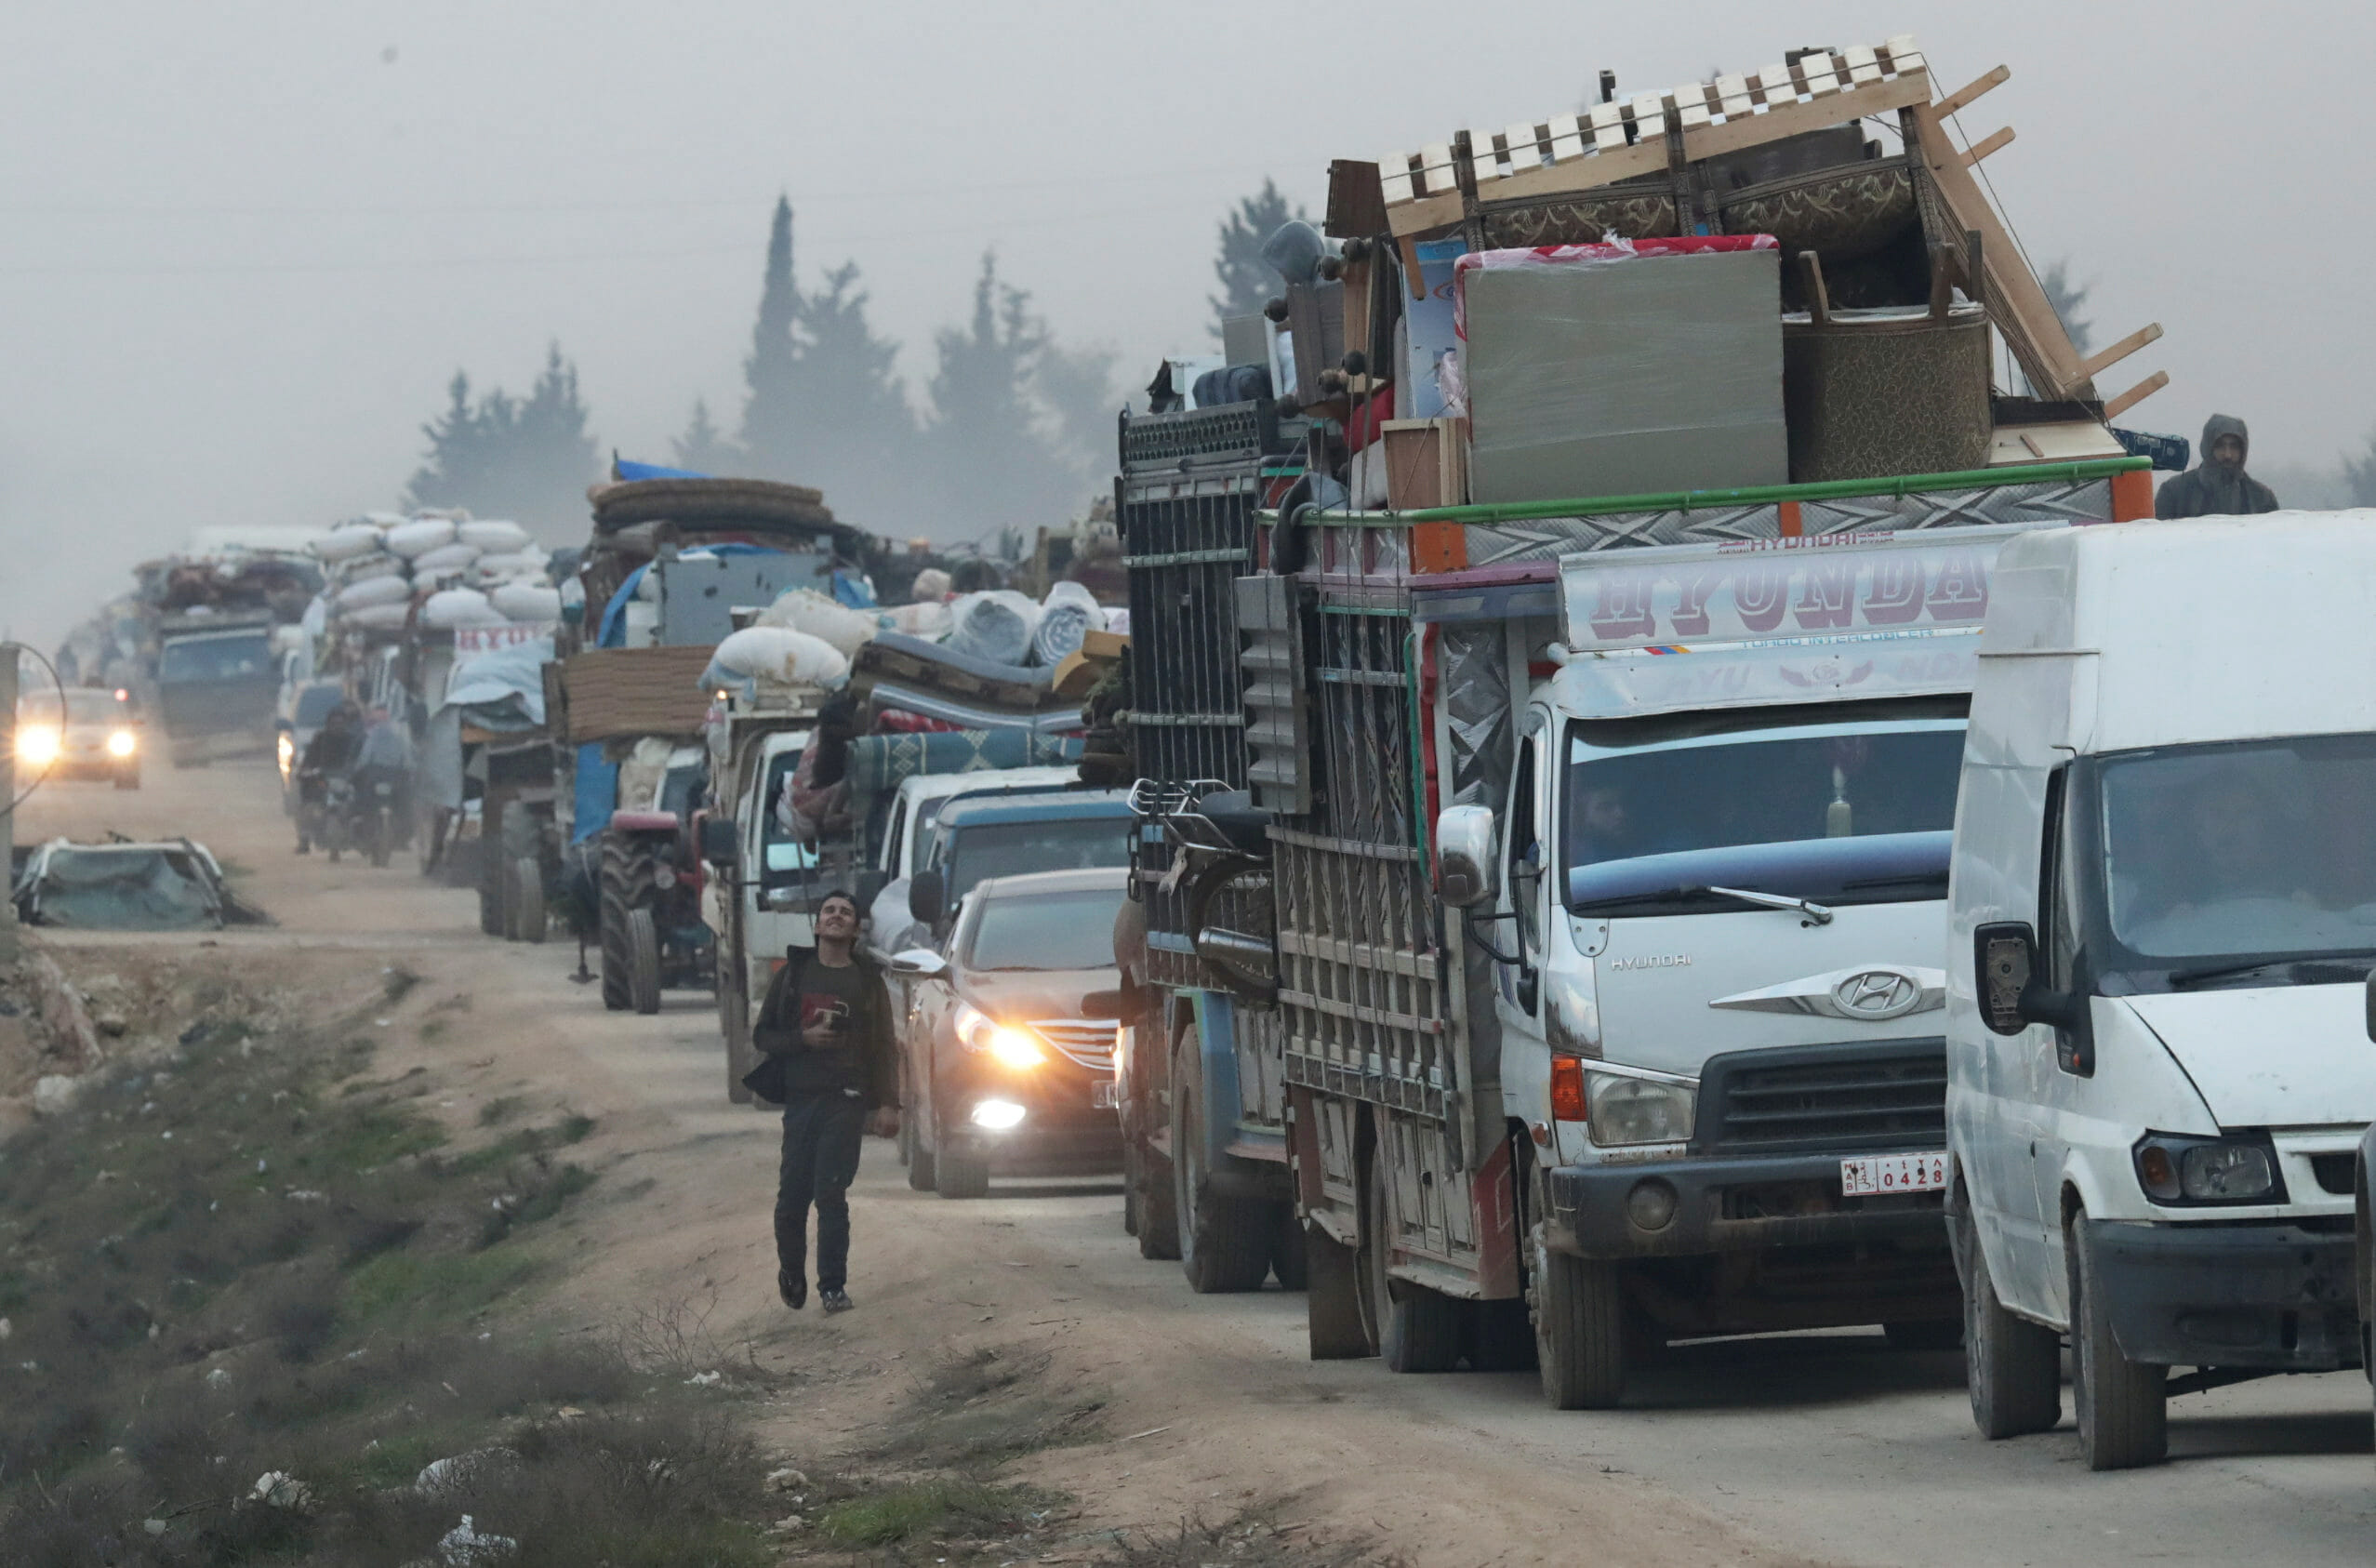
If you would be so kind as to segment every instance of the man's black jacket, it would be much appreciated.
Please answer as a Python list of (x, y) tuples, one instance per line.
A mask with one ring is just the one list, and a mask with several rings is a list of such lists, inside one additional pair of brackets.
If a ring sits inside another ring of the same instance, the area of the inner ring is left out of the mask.
[(786, 963), (774, 975), (752, 1028), (752, 1044), (763, 1056), (743, 1082), (763, 1101), (781, 1104), (790, 1096), (857, 1089), (869, 1110), (898, 1106), (897, 1062), (887, 993), (879, 970), (860, 952), (853, 950), (851, 962), (858, 982), (853, 1021), (844, 1044), (824, 1049), (810, 1048), (801, 1038), (800, 997), (803, 972), (817, 960), (814, 948), (788, 947)]

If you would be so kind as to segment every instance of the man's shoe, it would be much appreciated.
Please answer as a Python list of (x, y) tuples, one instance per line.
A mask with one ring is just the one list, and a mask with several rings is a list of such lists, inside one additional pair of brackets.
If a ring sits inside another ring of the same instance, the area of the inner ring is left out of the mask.
[[(796, 1310), (803, 1309), (807, 1298), (807, 1285), (804, 1277), (779, 1269), (777, 1280), (780, 1297), (788, 1307)], [(827, 1297), (828, 1310), (832, 1310), (830, 1294)]]
[(819, 1291), (819, 1299), (824, 1312), (829, 1315), (836, 1314), (851, 1309), (855, 1305), (845, 1291), (839, 1289), (824, 1289)]

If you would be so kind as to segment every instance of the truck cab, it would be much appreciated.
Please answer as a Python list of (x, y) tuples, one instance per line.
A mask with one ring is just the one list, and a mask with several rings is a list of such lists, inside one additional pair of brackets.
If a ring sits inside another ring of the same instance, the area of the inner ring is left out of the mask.
[(1129, 842), (1134, 820), (1124, 791), (1028, 793), (954, 802), (939, 815), (924, 867), (913, 875), (909, 888), (909, 913), (936, 947), (947, 938), (966, 893), (984, 879), (1032, 872), (1120, 867), (1129, 864)]
[(272, 752), (275, 739), (274, 707), (281, 683), (270, 616), (203, 616), (195, 614), (170, 618), (161, 627), (157, 671), (157, 713), (170, 760), (176, 767), (198, 765), (219, 759)]
[(2360, 586), (2376, 567), (2376, 538), (2366, 512), (2207, 520), (2036, 533), (2009, 544), (1998, 565), (1967, 740), (1954, 845), (1947, 985), (1949, 1211), (1963, 1277), (1972, 1412), (1989, 1439), (2052, 1428), (2060, 1415), (2058, 1342), (2068, 1338), (2080, 1450), (2092, 1469), (2151, 1464), (2165, 1455), (2170, 1396), (2274, 1373), (2335, 1370), (2363, 1362), (2363, 1326), (2352, 1280), (2356, 1146), (2376, 1110), (2376, 1054), (2369, 1046), (2366, 978), (2376, 955), (2376, 700), (2360, 682), (2319, 678), (2376, 658)]
[(1078, 777), (1073, 766), (1041, 766), (914, 776), (902, 781), (884, 807), (880, 831), (869, 836), (880, 844), (873, 865), (859, 879), (858, 893), (867, 900), (869, 916), (865, 941), (879, 962), (929, 938), (928, 931), (920, 930), (909, 909), (908, 891), (911, 876), (924, 865), (941, 811), (955, 800), (1062, 791)]
[(813, 942), (813, 902), (830, 888), (815, 884), (818, 856), (794, 834), (776, 810), (814, 730), (803, 726), (764, 733), (732, 760), (738, 774), (720, 797), (741, 803), (732, 816), (713, 817), (705, 831), (704, 857), (720, 869), (704, 886), (705, 917), (718, 937), (718, 999), (726, 1050), (729, 1094), (740, 1103), (750, 1098), (740, 1081), (756, 1065), (750, 1031), (759, 1003), (789, 948)]

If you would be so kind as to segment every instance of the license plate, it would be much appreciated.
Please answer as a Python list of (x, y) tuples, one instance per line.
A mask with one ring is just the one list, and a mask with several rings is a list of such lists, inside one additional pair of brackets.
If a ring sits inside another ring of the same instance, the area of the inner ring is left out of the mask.
[(1869, 1156), (1840, 1161), (1843, 1197), (1941, 1190), (1947, 1186), (1947, 1156), (1943, 1152)]
[(1094, 1109), (1115, 1109), (1118, 1105), (1118, 1084), (1113, 1081), (1108, 1080), (1093, 1083), (1092, 1102)]

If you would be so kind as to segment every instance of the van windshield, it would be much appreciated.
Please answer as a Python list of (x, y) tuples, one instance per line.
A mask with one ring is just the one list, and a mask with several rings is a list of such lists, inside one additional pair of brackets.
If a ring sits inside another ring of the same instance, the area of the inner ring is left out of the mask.
[(1735, 888), (1838, 904), (1944, 897), (1964, 728), (1960, 720), (1923, 720), (1883, 725), (1827, 725), (1793, 732), (1762, 731), (1627, 749), (1599, 748), (1572, 725), (1562, 809), (1566, 902), (1578, 913), (1675, 914), (1737, 910), (1743, 904), (1710, 889)]
[(949, 880), (943, 897), (951, 905), (985, 879), (1041, 871), (1127, 866), (1129, 858), (1129, 818), (1108, 815), (1035, 821), (973, 823), (958, 826), (945, 853)]
[(2300, 958), (2367, 954), (2376, 948), (2376, 736), (2359, 734), (2162, 749), (2102, 759), (2096, 774), (2105, 913), (2117, 946), (2144, 960), (2219, 960), (2273, 953)]

